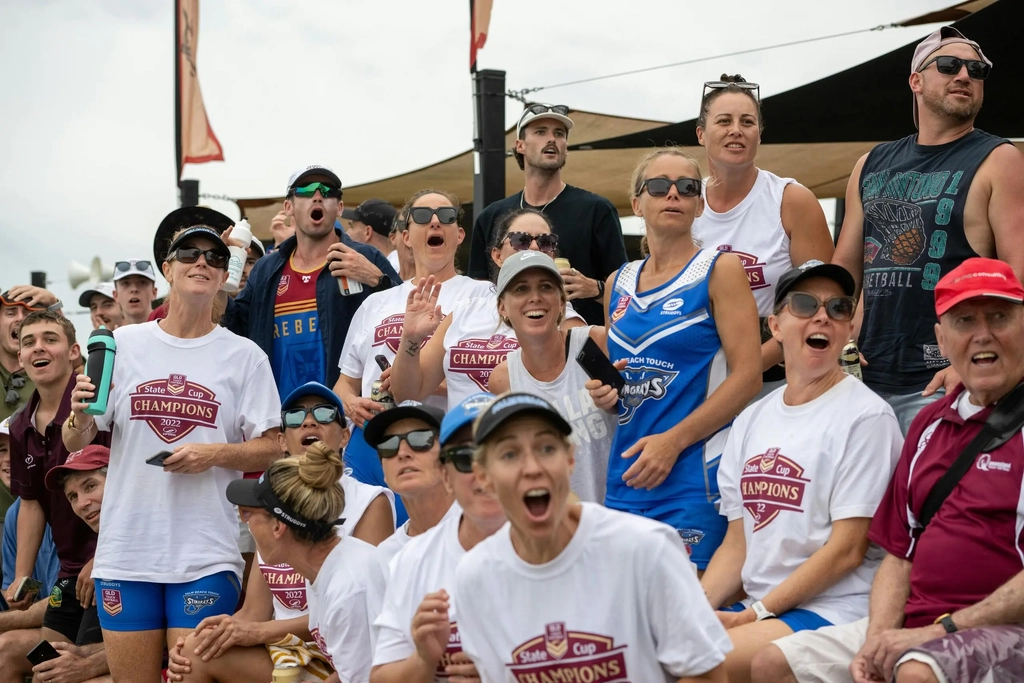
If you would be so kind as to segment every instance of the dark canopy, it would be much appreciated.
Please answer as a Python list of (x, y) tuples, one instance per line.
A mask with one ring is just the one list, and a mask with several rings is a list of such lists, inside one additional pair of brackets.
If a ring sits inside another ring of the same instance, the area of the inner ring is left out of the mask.
[[(763, 145), (874, 142), (899, 139), (915, 132), (912, 117), (912, 97), (908, 84), (909, 69), (916, 42), (859, 65), (817, 81), (764, 99), (762, 109), (766, 126)], [(964, 35), (979, 43), (995, 67), (985, 85), (986, 100), (977, 120), (978, 127), (992, 134), (1012, 138), (1024, 138), (1024, 99), (1020, 82), (1024, 59), (1017, 39), (1024, 28), (1024, 3), (1020, 0), (1000, 0), (954, 23)], [(569, 147), (578, 150), (601, 150), (642, 148), (675, 144), (685, 146), (697, 146), (695, 131), (696, 118), (683, 122)]]

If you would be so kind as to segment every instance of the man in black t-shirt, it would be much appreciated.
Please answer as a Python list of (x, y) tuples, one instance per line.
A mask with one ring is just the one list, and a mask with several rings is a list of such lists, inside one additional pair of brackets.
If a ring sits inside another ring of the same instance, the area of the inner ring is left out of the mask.
[(561, 180), (561, 170), (566, 161), (568, 133), (573, 124), (564, 105), (533, 104), (525, 109), (518, 124), (514, 152), (515, 158), (525, 173), (524, 191), (490, 204), (476, 219), (471, 239), (469, 276), (479, 279), (490, 279), (491, 251), (495, 224), (500, 216), (512, 210), (529, 207), (541, 210), (551, 221), (559, 238), (558, 250), (570, 263), (570, 267), (562, 271), (568, 296), (577, 312), (591, 324), (604, 324), (605, 313), (602, 308), (605, 279), (627, 260), (618, 214), (610, 201), (598, 195), (566, 184)]

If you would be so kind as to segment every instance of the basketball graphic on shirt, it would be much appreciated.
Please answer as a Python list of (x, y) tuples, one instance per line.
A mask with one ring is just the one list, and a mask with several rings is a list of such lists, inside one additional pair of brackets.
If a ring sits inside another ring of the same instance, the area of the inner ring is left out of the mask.
[(900, 266), (906, 266), (915, 263), (924, 252), (925, 242), (925, 233), (921, 207), (915, 204), (884, 198), (864, 202), (864, 218), (877, 228), (886, 241), (880, 252), (881, 256)]
[(718, 245), (717, 250), (721, 252), (731, 253), (739, 257), (744, 268), (751, 290), (755, 290), (770, 287), (771, 283), (767, 282), (764, 271), (767, 264), (759, 260), (756, 255), (734, 250), (731, 245), (728, 244)]
[(546, 624), (543, 635), (535, 637), (515, 648), (512, 653), (512, 662), (506, 665), (516, 681), (526, 682), (539, 681), (586, 681), (594, 683), (609, 683), (628, 680), (625, 657), (626, 645), (616, 646), (612, 637), (568, 630), (564, 622)]
[(518, 340), (502, 334), (495, 334), (488, 338), (475, 338), (463, 339), (450, 349), (449, 358), (449, 371), (467, 375), (482, 390), (487, 390), (489, 379), (494, 367), (503, 361), (509, 352), (519, 348)]
[(783, 511), (803, 512), (803, 500), (806, 487), (810, 480), (804, 477), (804, 469), (792, 460), (781, 454), (779, 448), (770, 448), (765, 452), (747, 460), (743, 467), (741, 478), (741, 492), (744, 506), (754, 519), (753, 531), (758, 531), (770, 523)]
[(130, 395), (130, 420), (144, 420), (161, 440), (169, 444), (181, 439), (198, 427), (217, 429), (216, 421), (220, 405), (214, 393), (204, 386), (188, 381), (185, 374), (170, 374), (167, 378), (148, 381), (138, 385)]

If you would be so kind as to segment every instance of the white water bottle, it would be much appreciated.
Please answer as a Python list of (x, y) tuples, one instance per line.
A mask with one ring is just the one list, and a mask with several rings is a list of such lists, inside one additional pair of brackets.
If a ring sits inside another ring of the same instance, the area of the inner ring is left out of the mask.
[(251, 244), (252, 240), (251, 226), (244, 217), (234, 225), (231, 236), (232, 240), (238, 240), (247, 246), (243, 247), (229, 245), (230, 256), (227, 267), (228, 273), (228, 278), (222, 287), (223, 292), (233, 293), (238, 291), (244, 267), (248, 256), (247, 249)]

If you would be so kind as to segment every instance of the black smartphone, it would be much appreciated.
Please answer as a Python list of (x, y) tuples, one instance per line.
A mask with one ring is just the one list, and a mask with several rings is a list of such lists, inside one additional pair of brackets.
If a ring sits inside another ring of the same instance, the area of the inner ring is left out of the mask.
[(59, 654), (49, 642), (43, 640), (38, 643), (25, 657), (35, 666), (47, 661), (59, 658)]
[(576, 360), (591, 379), (597, 380), (616, 389), (620, 394), (626, 383), (623, 377), (593, 339), (588, 337)]
[(168, 458), (174, 454), (170, 451), (161, 451), (153, 456), (146, 460), (146, 464), (163, 467), (164, 461)]
[(386, 370), (390, 367), (390, 363), (384, 355), (379, 354), (375, 356), (375, 360), (382, 372)]

